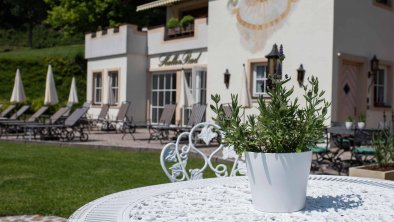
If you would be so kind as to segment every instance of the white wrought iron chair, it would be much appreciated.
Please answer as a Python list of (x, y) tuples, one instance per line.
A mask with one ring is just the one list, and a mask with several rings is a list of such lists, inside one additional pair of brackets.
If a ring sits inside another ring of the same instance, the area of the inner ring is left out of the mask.
[[(217, 177), (224, 177), (242, 175), (246, 175), (246, 168), (244, 156), (238, 156), (235, 152), (233, 146), (215, 143), (214, 141), (219, 141), (219, 137), (223, 138), (223, 134), (220, 130), (219, 126), (213, 123), (204, 122), (196, 125), (192, 128), (190, 132), (184, 132), (179, 135), (176, 141), (165, 145), (161, 153), (160, 159), (161, 165), (167, 177), (173, 182), (185, 181), (190, 180), (203, 179), (203, 174), (205, 170), (212, 170)], [(190, 156), (198, 156), (202, 157), (203, 165), (201, 168), (193, 168), (188, 162)], [(225, 160), (221, 163), (216, 163), (215, 159)], [(206, 152), (210, 149), (212, 152)], [(228, 160), (227, 164), (223, 163)], [(185, 144), (185, 139), (188, 142)], [(204, 153), (203, 150), (207, 151)]]

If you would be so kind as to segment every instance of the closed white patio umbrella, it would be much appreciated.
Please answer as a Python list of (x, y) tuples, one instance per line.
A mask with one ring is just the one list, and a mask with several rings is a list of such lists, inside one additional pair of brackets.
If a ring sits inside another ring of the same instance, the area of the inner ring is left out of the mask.
[(78, 99), (76, 85), (75, 77), (73, 77), (72, 80), (69, 96), (68, 101), (69, 104), (74, 104), (79, 102)]
[(251, 97), (250, 92), (248, 89), (247, 75), (246, 73), (245, 64), (243, 64), (242, 73), (243, 71), (242, 78), (241, 87), (240, 104), (243, 108), (251, 108), (252, 106), (252, 101)]
[(187, 83), (185, 73), (186, 72), (182, 71), (181, 76), (182, 81), (181, 85), (180, 94), (180, 98), (179, 107), (186, 107), (191, 106), (196, 103), (194, 98)]
[(10, 101), (10, 102), (14, 102), (19, 103), (24, 102), (26, 99), (25, 93), (21, 77), (20, 71), (21, 70), (17, 69), (15, 79), (14, 86), (12, 94)]
[(45, 96), (44, 103), (46, 105), (53, 105), (58, 103), (58, 98), (56, 88), (51, 65), (48, 65), (48, 69), (47, 73), (46, 82)]

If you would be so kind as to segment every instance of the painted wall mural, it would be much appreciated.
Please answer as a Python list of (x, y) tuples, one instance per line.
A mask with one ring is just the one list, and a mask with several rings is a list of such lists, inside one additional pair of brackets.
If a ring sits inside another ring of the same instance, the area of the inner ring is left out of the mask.
[(264, 46), (271, 33), (280, 28), (286, 18), (294, 7), (294, 4), (299, 0), (229, 0), (228, 6), (231, 13), (235, 16), (238, 30), (241, 36), (241, 45), (249, 51), (254, 52), (261, 50)]

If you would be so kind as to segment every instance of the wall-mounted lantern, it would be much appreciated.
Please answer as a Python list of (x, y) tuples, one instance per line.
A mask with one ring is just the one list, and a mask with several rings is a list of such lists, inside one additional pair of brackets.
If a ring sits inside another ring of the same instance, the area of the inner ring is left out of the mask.
[(280, 55), (277, 44), (274, 44), (272, 49), (270, 53), (264, 57), (268, 58), (267, 59), (267, 66), (266, 70), (267, 76), (275, 78), (276, 77), (275, 74), (277, 73), (278, 63), (280, 56)]
[(305, 76), (305, 71), (306, 73), (305, 69), (304, 69), (302, 64), (300, 64), (300, 66), (297, 70), (297, 80), (299, 84), (300, 87), (304, 85), (303, 84)]
[(374, 56), (370, 62), (370, 72), (368, 74), (368, 78), (370, 78), (372, 76), (376, 76), (377, 73), (379, 68), (379, 61), (376, 56), (375, 54)]
[(227, 68), (224, 74), (224, 82), (226, 86), (227, 90), (229, 88), (230, 78), (231, 74), (229, 72)]

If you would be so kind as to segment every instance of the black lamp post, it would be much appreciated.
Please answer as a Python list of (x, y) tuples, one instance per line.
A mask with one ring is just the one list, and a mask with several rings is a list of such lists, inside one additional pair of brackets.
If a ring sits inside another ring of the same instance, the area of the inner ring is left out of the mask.
[(305, 75), (305, 71), (306, 73), (305, 69), (304, 69), (302, 64), (300, 64), (300, 66), (297, 70), (297, 80), (299, 84), (300, 87), (303, 86), (304, 79)]
[(230, 78), (231, 74), (229, 72), (227, 68), (224, 74), (224, 82), (226, 86), (226, 90), (227, 89), (229, 88)]

